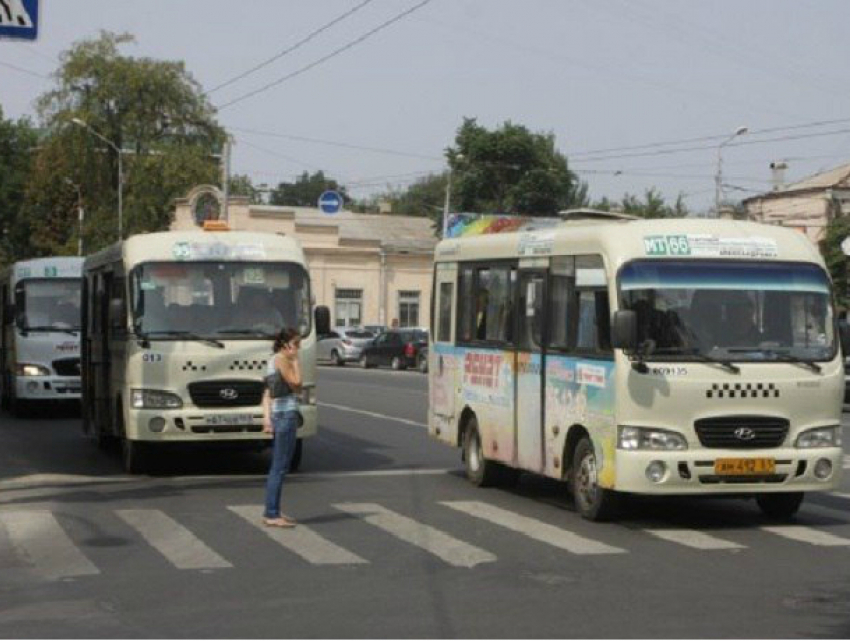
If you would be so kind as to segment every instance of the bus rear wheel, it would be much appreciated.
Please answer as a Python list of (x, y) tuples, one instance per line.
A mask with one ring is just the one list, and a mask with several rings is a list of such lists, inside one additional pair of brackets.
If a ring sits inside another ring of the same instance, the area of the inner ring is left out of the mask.
[(468, 421), (464, 436), (463, 452), (467, 479), (476, 486), (485, 487), (495, 485), (499, 478), (500, 468), (496, 462), (487, 460), (484, 456), (483, 447), (479, 433), (477, 419), (473, 417)]
[(792, 518), (798, 510), (804, 498), (804, 492), (789, 492), (785, 493), (768, 493), (756, 495), (756, 502), (763, 513), (771, 519), (782, 520), (787, 520)]
[(614, 518), (618, 510), (619, 496), (613, 491), (605, 489), (599, 486), (597, 472), (598, 468), (595, 451), (592, 442), (588, 437), (584, 435), (579, 442), (575, 450), (570, 478), (570, 483), (576, 508), (583, 518), (594, 521), (605, 521)]

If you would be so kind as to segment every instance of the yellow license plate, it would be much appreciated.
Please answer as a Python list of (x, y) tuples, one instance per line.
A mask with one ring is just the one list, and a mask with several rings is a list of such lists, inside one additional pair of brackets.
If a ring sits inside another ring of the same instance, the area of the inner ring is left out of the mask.
[(775, 459), (771, 458), (724, 458), (715, 460), (714, 470), (716, 475), (762, 475), (775, 473)]

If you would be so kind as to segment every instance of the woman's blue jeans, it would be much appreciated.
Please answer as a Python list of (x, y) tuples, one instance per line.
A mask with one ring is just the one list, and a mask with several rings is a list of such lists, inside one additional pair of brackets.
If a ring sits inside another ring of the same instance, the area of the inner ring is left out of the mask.
[(295, 450), (298, 415), (297, 411), (272, 412), (272, 423), (274, 432), (272, 461), (266, 485), (266, 495), (264, 517), (269, 518), (277, 518), (281, 516), (280, 509), (281, 494), (285, 477), (288, 470)]

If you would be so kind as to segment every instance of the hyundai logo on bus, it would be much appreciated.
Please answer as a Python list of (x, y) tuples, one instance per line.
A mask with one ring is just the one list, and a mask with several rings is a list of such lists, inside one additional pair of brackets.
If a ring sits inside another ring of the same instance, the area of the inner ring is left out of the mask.
[(234, 400), (238, 398), (239, 394), (237, 390), (233, 388), (222, 388), (219, 392), (220, 397), (225, 400)]
[(319, 198), (318, 205), (322, 212), (328, 214), (335, 214), (340, 211), (343, 203), (343, 198), (338, 192), (329, 190), (322, 193)]
[(756, 433), (752, 428), (746, 427), (739, 427), (734, 430), (734, 435), (738, 440), (747, 441), (752, 440), (756, 437)]
[(39, 0), (4, 0), (0, 5), (0, 38), (27, 40), (36, 40), (38, 35), (39, 17)]

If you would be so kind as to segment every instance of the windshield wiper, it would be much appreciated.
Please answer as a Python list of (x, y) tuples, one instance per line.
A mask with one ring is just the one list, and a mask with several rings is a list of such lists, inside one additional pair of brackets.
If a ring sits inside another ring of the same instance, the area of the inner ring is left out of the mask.
[(661, 354), (691, 356), (701, 362), (718, 364), (725, 368), (732, 373), (736, 374), (740, 373), (740, 368), (729, 360), (712, 357), (705, 354), (694, 348), (666, 347), (654, 349), (649, 355)]
[(23, 328), (23, 331), (30, 332), (35, 331), (52, 332), (56, 332), (65, 333), (76, 336), (80, 331), (80, 329), (68, 328), (63, 328), (52, 326), (31, 326)]
[(793, 356), (789, 353), (779, 352), (773, 349), (767, 349), (759, 347), (746, 347), (744, 348), (727, 348), (726, 351), (732, 353), (759, 352), (770, 357), (772, 357), (779, 361), (802, 365), (819, 374), (822, 370), (821, 366), (811, 360), (803, 359)]
[(277, 335), (267, 332), (259, 331), (251, 329), (225, 329), (215, 332), (220, 335), (243, 335), (253, 337), (260, 337), (258, 338), (273, 340)]
[(145, 338), (150, 338), (152, 334), (171, 336), (176, 336), (199, 342), (210, 344), (222, 349), (226, 346), (223, 343), (213, 338), (203, 336), (184, 330), (162, 330), (160, 331), (148, 332), (144, 334)]

